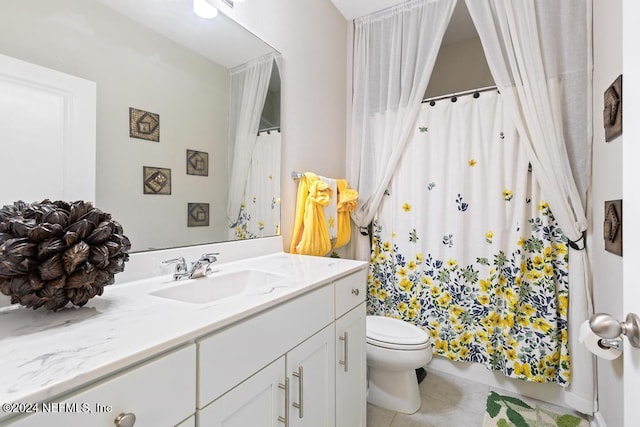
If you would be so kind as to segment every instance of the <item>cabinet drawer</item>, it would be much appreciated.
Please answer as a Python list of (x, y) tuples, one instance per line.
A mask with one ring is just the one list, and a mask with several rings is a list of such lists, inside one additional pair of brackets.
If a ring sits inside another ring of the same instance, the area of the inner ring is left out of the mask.
[(267, 365), (310, 336), (334, 321), (333, 298), (333, 287), (328, 285), (306, 294), (235, 324), (208, 337), (198, 341), (198, 389), (197, 402), (200, 409), (263, 367)]
[(335, 281), (335, 296), (336, 318), (341, 316), (354, 307), (366, 300), (366, 290), (367, 270), (365, 269)]
[(59, 427), (78, 426), (113, 427), (115, 418), (122, 414), (133, 413), (136, 418), (135, 427), (173, 426), (184, 420), (195, 412), (196, 358), (196, 348), (194, 344), (184, 348), (108, 378), (89, 388), (46, 405), (38, 413), (21, 419), (13, 423), (9, 421), (8, 425), (18, 427), (34, 427), (38, 426)]

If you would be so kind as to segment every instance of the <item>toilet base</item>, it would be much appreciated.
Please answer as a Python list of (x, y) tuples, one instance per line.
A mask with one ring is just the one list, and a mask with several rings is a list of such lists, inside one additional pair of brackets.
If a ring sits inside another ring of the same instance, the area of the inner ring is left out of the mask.
[(369, 381), (369, 387), (367, 401), (372, 404), (385, 409), (408, 414), (412, 414), (416, 412), (420, 409), (422, 403), (415, 370), (403, 371), (388, 371), (377, 368), (373, 368), (369, 367), (368, 375)]

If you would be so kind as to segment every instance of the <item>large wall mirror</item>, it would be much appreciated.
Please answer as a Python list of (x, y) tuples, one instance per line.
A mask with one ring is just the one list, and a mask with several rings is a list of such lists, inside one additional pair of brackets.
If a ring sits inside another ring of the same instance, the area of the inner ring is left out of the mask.
[[(135, 252), (215, 242), (279, 235), (280, 209), (280, 90), (279, 55), (274, 49), (221, 12), (213, 20), (195, 16), (191, 0), (0, 0), (0, 54), (96, 82), (96, 130), (95, 205), (121, 222)], [(1, 141), (3, 152), (16, 150), (24, 158), (23, 173), (38, 176), (38, 170), (30, 170), (29, 156), (39, 156), (38, 152), (20, 152), (24, 147), (11, 141)], [(0, 205), (13, 203), (0, 190)]]

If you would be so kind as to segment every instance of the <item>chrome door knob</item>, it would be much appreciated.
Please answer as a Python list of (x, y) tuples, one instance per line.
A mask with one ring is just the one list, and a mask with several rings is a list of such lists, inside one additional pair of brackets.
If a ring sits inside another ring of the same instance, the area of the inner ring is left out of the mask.
[(358, 288), (354, 288), (353, 290), (352, 288), (352, 294), (356, 296), (360, 295), (359, 294), (359, 290)]
[(613, 339), (625, 335), (633, 347), (640, 347), (640, 316), (634, 313), (629, 313), (624, 322), (620, 322), (610, 315), (605, 313), (596, 313), (589, 319), (589, 325), (592, 331), (597, 335), (606, 339)]
[(602, 313), (596, 313), (590, 318), (589, 323), (590, 327), (595, 334), (603, 338), (608, 338), (610, 339), (619, 337), (623, 331), (620, 322), (608, 314)]

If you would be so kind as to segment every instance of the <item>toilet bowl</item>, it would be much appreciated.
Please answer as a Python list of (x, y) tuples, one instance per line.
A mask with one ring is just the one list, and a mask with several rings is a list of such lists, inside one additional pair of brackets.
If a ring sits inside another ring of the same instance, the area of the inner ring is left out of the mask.
[(393, 318), (381, 316), (366, 316), (366, 352), (368, 372), (368, 390), (367, 401), (377, 406), (393, 411), (411, 414), (417, 411), (421, 405), (421, 399), (415, 370), (425, 365), (431, 360), (433, 353), (431, 340), (428, 333), (415, 325)]

